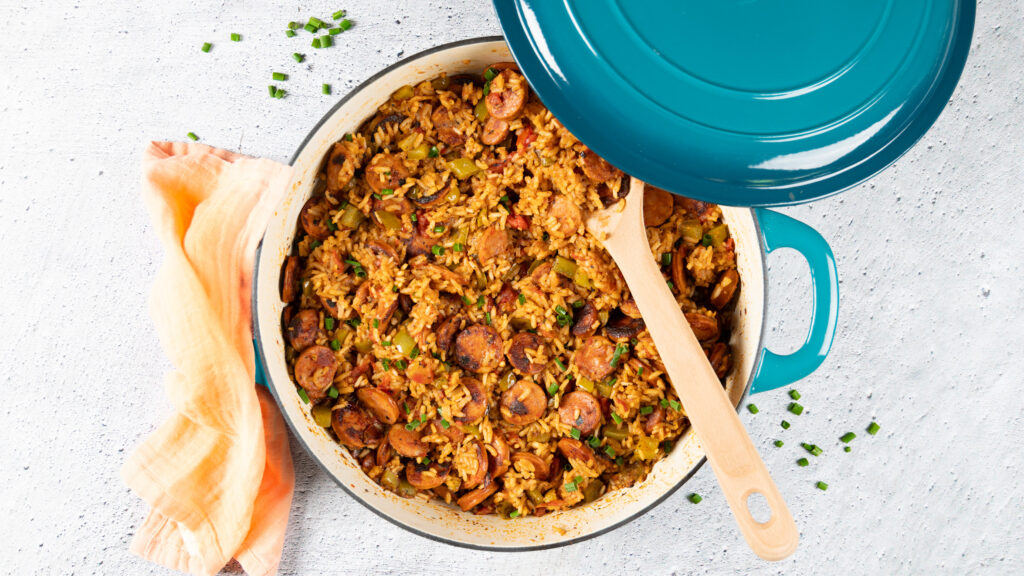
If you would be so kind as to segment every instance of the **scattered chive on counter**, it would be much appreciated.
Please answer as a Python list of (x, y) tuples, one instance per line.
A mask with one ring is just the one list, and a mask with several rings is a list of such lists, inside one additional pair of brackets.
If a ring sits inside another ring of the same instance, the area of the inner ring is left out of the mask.
[(287, 74), (278, 72), (273, 72), (272, 75), (272, 79), (276, 81), (286, 81), (288, 78)]
[(788, 421), (784, 420), (780, 424), (783, 429), (788, 429), (790, 428), (790, 424)]
[(345, 10), (338, 10), (332, 14), (332, 19), (334, 20), (338, 20), (343, 18), (347, 15)]
[(231, 41), (238, 42), (242, 41), (241, 40), (241, 35), (237, 33), (231, 33), (230, 37)]
[(802, 467), (805, 467), (809, 465), (809, 462), (807, 458), (801, 458), (797, 460), (797, 464)]
[(212, 48), (212, 44), (208, 42), (207, 42), (202, 45), (201, 51), (205, 53), (209, 53), (211, 48)]
[(339, 24), (340, 29), (344, 31), (345, 31), (349, 30), (352, 26), (353, 25), (352, 21), (348, 19), (343, 19)]
[(296, 36), (296, 34), (293, 30), (289, 29), (290, 30), (286, 30), (285, 33), (287, 37), (292, 37)]
[(748, 411), (752, 414), (757, 414), (759, 411), (758, 407), (754, 404), (750, 402), (747, 406)]
[(304, 55), (300, 53), (293, 53), (293, 58), (296, 62), (300, 63), (304, 61)]
[(805, 443), (801, 443), (801, 446), (810, 453), (816, 457), (822, 455), (822, 449), (814, 444)]
[(876, 433), (880, 430), (880, 426), (875, 422), (871, 422), (869, 426), (868, 426), (866, 430), (868, 434), (873, 435), (878, 434)]
[(322, 93), (326, 95), (332, 94), (331, 93), (331, 87), (330, 85), (325, 83), (326, 84), (322, 84)]
[(852, 450), (850, 446), (845, 446), (844, 449), (845, 452), (851, 452), (851, 450)]
[(702, 498), (699, 494), (695, 493), (691, 493), (688, 497), (688, 499), (691, 503), (696, 504), (702, 501)]
[(817, 488), (823, 491), (827, 490), (828, 488), (828, 484), (824, 482), (820, 481), (819, 480), (816, 484)]
[(193, 132), (188, 132), (187, 135), (188, 138), (194, 141), (198, 141), (199, 137)]
[(856, 438), (856, 434), (852, 432), (849, 432), (845, 434), (839, 439), (844, 443), (848, 443), (854, 439)]
[(801, 394), (796, 390), (795, 389), (789, 391), (789, 396), (794, 400), (798, 400), (801, 398)]
[(774, 444), (776, 447), (782, 447), (784, 444), (785, 443), (781, 440), (776, 440), (775, 439)]
[(803, 413), (804, 407), (797, 402), (793, 402), (789, 404), (788, 409), (790, 412), (796, 415), (800, 415)]

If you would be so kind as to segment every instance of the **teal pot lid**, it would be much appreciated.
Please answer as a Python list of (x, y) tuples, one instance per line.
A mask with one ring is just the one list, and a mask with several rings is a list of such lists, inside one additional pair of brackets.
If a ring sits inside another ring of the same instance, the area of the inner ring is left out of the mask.
[(504, 33), (518, 64), (544, 103), (584, 143), (618, 167), (657, 186), (698, 199), (730, 205), (764, 206), (802, 203), (845, 190), (878, 173), (906, 152), (932, 125), (953, 92), (968, 54), (975, 16), (975, 1), (955, 0), (493, 0)]

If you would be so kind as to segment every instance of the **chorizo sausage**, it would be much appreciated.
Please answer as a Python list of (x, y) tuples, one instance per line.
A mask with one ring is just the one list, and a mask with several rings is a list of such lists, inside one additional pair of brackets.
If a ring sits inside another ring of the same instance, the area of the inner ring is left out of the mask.
[(584, 339), (580, 347), (576, 349), (573, 361), (583, 375), (594, 381), (602, 381), (616, 369), (610, 364), (616, 348), (605, 338), (598, 336), (591, 336)]
[(332, 350), (324, 346), (315, 345), (307, 348), (300, 354), (294, 366), (294, 375), (296, 380), (302, 388), (306, 390), (310, 399), (315, 401), (323, 398), (327, 390), (331, 385), (339, 364)]
[(485, 98), (485, 105), (490, 116), (502, 120), (511, 120), (522, 112), (528, 99), (529, 91), (527, 83), (524, 77), (512, 69), (504, 69), (490, 81), (490, 92)]
[(497, 478), (503, 475), (510, 467), (510, 452), (508, 444), (500, 433), (494, 432), (489, 446), (494, 451), (488, 451), (489, 455), (489, 462), (488, 469), (492, 478)]
[(463, 511), (467, 512), (481, 503), (497, 491), (499, 485), (495, 482), (490, 482), (481, 487), (466, 493), (457, 500), (457, 504)]
[(468, 450), (469, 456), (467, 457), (475, 460), (476, 465), (474, 469), (466, 472), (462, 487), (466, 489), (471, 489), (476, 487), (485, 482), (490, 480), (488, 473), (489, 459), (486, 451), (480, 441), (476, 440), (464, 447), (464, 450)]
[(439, 105), (431, 114), (431, 120), (434, 127), (437, 131), (439, 138), (450, 147), (455, 147), (465, 143), (465, 136), (459, 129), (459, 123), (454, 113), (443, 106)]
[(503, 229), (493, 227), (489, 227), (481, 232), (476, 241), (476, 245), (477, 255), (481, 263), (486, 262), (492, 258), (503, 254), (509, 250), (511, 246), (511, 241), (508, 232)]
[(324, 240), (330, 237), (332, 233), (327, 223), (328, 217), (328, 209), (326, 201), (323, 197), (315, 196), (307, 200), (300, 212), (300, 223), (304, 231), (310, 236), (317, 240)]
[(541, 387), (532, 381), (523, 379), (517, 382), (502, 394), (500, 411), (503, 418), (510, 423), (517, 426), (522, 426), (534, 422), (543, 416), (547, 406), (547, 398)]
[(622, 176), (622, 172), (613, 166), (600, 156), (588, 148), (579, 153), (580, 163), (584, 173), (590, 180), (596, 183), (605, 183), (610, 182)]
[(356, 395), (360, 401), (379, 421), (390, 425), (396, 423), (400, 414), (399, 407), (393, 398), (385, 392), (375, 387), (363, 387), (356, 390)]
[(420, 440), (422, 434), (421, 430), (409, 430), (403, 425), (397, 424), (390, 427), (387, 436), (389, 443), (398, 454), (411, 458), (420, 458), (425, 457), (428, 453), (428, 446)]
[(574, 322), (571, 328), (571, 333), (576, 336), (589, 336), (594, 334), (600, 325), (600, 320), (596, 306), (588, 300), (582, 307), (576, 310)]
[(699, 341), (714, 341), (719, 337), (720, 331), (717, 320), (709, 315), (698, 312), (690, 312), (684, 314), (694, 334)]
[(386, 153), (380, 153), (375, 156), (365, 170), (364, 179), (372, 190), (379, 194), (382, 190), (389, 189), (394, 190), (399, 188), (409, 176), (409, 172), (400, 157)]
[(629, 317), (623, 314), (618, 314), (607, 322), (604, 328), (606, 336), (617, 342), (626, 342), (640, 334), (645, 328), (645, 323), (643, 319)]
[(455, 340), (455, 360), (461, 367), (470, 372), (483, 373), (491, 372), (501, 364), (502, 356), (502, 339), (495, 329), (484, 324), (472, 324), (459, 333)]
[(340, 443), (352, 449), (360, 449), (366, 447), (378, 447), (382, 436), (381, 425), (361, 408), (352, 404), (332, 411), (331, 427), (338, 438)]
[[(548, 479), (549, 475), (549, 466), (545, 460), (535, 454), (528, 452), (517, 452), (512, 455), (511, 460), (514, 466), (520, 463), (528, 463), (533, 472), (535, 478), (543, 481)], [(523, 470), (517, 466), (521, 473)]]
[(601, 419), (601, 407), (596, 398), (588, 392), (581, 390), (576, 390), (562, 397), (559, 409), (559, 416), (562, 424), (578, 429), (582, 435), (590, 435), (597, 429)]
[(505, 140), (509, 134), (509, 126), (508, 122), (491, 116), (484, 124), (481, 135), (481, 142), (486, 145), (496, 146)]
[(443, 484), (447, 478), (451, 467), (450, 465), (441, 465), (437, 463), (432, 463), (429, 465), (413, 462), (409, 462), (406, 467), (406, 480), (415, 488), (422, 490), (431, 490)]
[(588, 462), (593, 461), (595, 457), (594, 452), (587, 446), (580, 441), (570, 438), (560, 438), (557, 444), (558, 451), (567, 459)]
[(319, 313), (313, 309), (303, 309), (292, 317), (288, 324), (287, 333), (289, 343), (296, 351), (300, 352), (313, 345), (319, 333)]

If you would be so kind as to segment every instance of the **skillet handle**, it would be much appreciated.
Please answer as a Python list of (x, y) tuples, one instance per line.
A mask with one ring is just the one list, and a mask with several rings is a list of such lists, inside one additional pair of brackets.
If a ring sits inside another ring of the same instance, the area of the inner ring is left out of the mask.
[(255, 384), (269, 388), (264, 369), (260, 352), (255, 339), (253, 339), (254, 358), (255, 366)]
[(809, 332), (804, 343), (797, 351), (787, 355), (779, 355), (765, 348), (760, 353), (757, 370), (750, 388), (751, 394), (775, 389), (795, 382), (807, 376), (819, 367), (827, 356), (832, 344), (837, 326), (839, 297), (838, 274), (834, 256), (829, 244), (815, 229), (802, 222), (774, 211), (758, 208), (755, 212), (760, 226), (760, 230), (767, 254), (779, 248), (793, 248), (805, 258), (809, 266), (812, 283), (812, 313)]

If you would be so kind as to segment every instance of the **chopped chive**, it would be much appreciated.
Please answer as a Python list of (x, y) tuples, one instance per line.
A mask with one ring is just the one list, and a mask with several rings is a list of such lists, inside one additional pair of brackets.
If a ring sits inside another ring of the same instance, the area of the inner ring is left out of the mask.
[(844, 449), (845, 452), (851, 452), (851, 450), (852, 450), (850, 446), (845, 446)]
[(268, 91), (270, 96), (273, 98), (276, 93), (276, 87), (273, 85), (268, 85)]
[(383, 347), (390, 347), (392, 343), (390, 340), (385, 340), (381, 343)]
[(337, 35), (341, 33), (343, 31), (339, 28), (332, 28), (328, 30), (328, 34), (331, 36)]
[(691, 493), (688, 497), (688, 499), (691, 503), (696, 504), (700, 503), (702, 501), (702, 497), (699, 494), (695, 493)]
[(754, 404), (750, 402), (747, 406), (748, 410), (751, 414), (757, 414), (759, 411), (758, 407)]
[(333, 338), (330, 342), (330, 346), (332, 350), (336, 351), (340, 350), (341, 346), (338, 340)]
[(443, 233), (445, 229), (443, 225), (439, 224), (434, 226), (433, 231), (436, 233)]
[(282, 99), (287, 94), (286, 90), (279, 88), (278, 88), (275, 93), (274, 97), (277, 99)]
[(389, 370), (390, 368), (390, 359), (386, 358), (382, 360), (382, 365), (385, 371)]
[(621, 456), (615, 458), (615, 462), (617, 466), (621, 467), (624, 465), (624, 461), (622, 457)]
[(642, 366), (641, 366), (637, 369), (636, 373), (637, 377), (641, 377), (642, 376), (644, 367)]
[(482, 93), (482, 95), (486, 97), (489, 93), (490, 91), (490, 81), (486, 81), (484, 85)]
[(562, 362), (560, 358), (555, 358), (554, 361), (556, 365), (559, 369), (560, 371), (565, 372), (567, 369), (563, 362)]
[(379, 326), (379, 321), (378, 319), (374, 319), (373, 322), (373, 326), (374, 328), (378, 328)]
[(439, 245), (436, 245), (432, 246), (431, 251), (435, 256), (439, 256), (443, 255), (444, 251), (443, 247)]
[(339, 24), (340, 29), (348, 31), (352, 26), (353, 25), (352, 21), (348, 19), (343, 19)]
[(418, 217), (415, 212), (411, 212), (413, 213), (410, 213), (410, 218), (411, 222), (415, 223), (418, 222)]
[(525, 295), (519, 293), (518, 300), (520, 304), (524, 304), (526, 303), (526, 299)]
[(394, 194), (394, 190), (392, 189), (382, 189), (381, 194), (383, 196), (389, 196)]
[(660, 402), (660, 406), (666, 408), (670, 407), (669, 406), (668, 399), (661, 399)]
[(621, 356), (628, 351), (628, 347), (624, 344), (621, 343), (617, 344), (612, 358), (610, 362), (610, 366), (614, 368), (617, 364)]
[(338, 398), (339, 394), (339, 391), (332, 385), (328, 390), (328, 394), (330, 398), (334, 399)]
[[(321, 42), (319, 37), (317, 37), (312, 40), (311, 44), (313, 48), (321, 48)], [(307, 24), (307, 28), (308, 30), (308, 26)]]
[(674, 411), (679, 412), (681, 409), (681, 403), (675, 400), (669, 400), (668, 404), (670, 408)]
[(868, 426), (866, 430), (868, 434), (873, 435), (874, 435), (880, 430), (880, 426), (875, 422), (871, 422), (869, 426)]
[(571, 304), (572, 307), (577, 309), (581, 308), (585, 305), (584, 301), (580, 300), (577, 300)]
[(311, 242), (310, 247), (311, 249), (315, 249), (322, 245), (322, 241), (318, 240), (313, 240), (315, 241)]
[(304, 55), (300, 53), (293, 53), (293, 58), (295, 61), (300, 63), (304, 61)]
[(492, 321), (490, 312), (489, 311), (485, 313), (485, 318), (487, 325), (491, 325)]
[(510, 519), (519, 517), (520, 516), (520, 512), (518, 510), (514, 510), (508, 514)]
[(499, 202), (501, 203), (505, 203), (506, 204), (510, 202), (510, 200), (508, 196), (506, 195), (504, 195), (499, 198)]
[(639, 413), (642, 415), (646, 415), (652, 413), (654, 409), (652, 406), (644, 406), (639, 409)]
[(403, 360), (399, 360), (395, 361), (395, 366), (400, 370), (405, 370), (407, 367), (407, 363)]
[(307, 31), (313, 33), (317, 32), (319, 28), (318, 26), (314, 25), (311, 23), (307, 23), (303, 28)]
[(828, 489), (828, 484), (824, 482), (820, 481), (816, 482), (816, 487), (821, 490), (824, 491)]
[(209, 53), (211, 48), (212, 48), (212, 44), (208, 42), (207, 42), (202, 45), (201, 51), (205, 53)]
[(304, 403), (309, 404), (310, 402), (308, 395), (304, 389), (300, 388), (298, 390), (298, 394), (303, 401)]
[(616, 377), (613, 377), (609, 379), (606, 384), (610, 387), (615, 385), (614, 384), (616, 383), (617, 379)]
[(286, 73), (273, 72), (272, 75), (273, 80), (278, 81), (283, 81), (287, 80), (288, 77)]
[(346, 10), (339, 10), (332, 14), (332, 19), (337, 20), (344, 18), (346, 14)]
[(556, 384), (551, 384), (547, 389), (549, 395), (554, 396), (559, 390), (559, 386)]
[(241, 40), (241, 35), (237, 33), (232, 33), (230, 36), (231, 40), (235, 42), (240, 42)]
[(604, 449), (604, 452), (611, 458), (615, 458), (616, 454), (615, 449), (610, 445), (606, 445)]
[(795, 389), (789, 391), (789, 396), (794, 400), (798, 400), (801, 398), (801, 394), (796, 390)]
[(322, 27), (324, 24), (324, 22), (318, 18), (314, 17), (310, 17), (308, 21), (308, 24), (310, 24), (318, 28)]
[(704, 234), (701, 240), (701, 245), (705, 247), (711, 246), (712, 242), (713, 244), (713, 239), (710, 234)]
[(672, 253), (670, 252), (665, 252), (667, 253), (663, 253), (661, 259), (662, 265), (667, 266), (671, 264), (672, 260)]
[(809, 461), (805, 458), (801, 458), (797, 460), (797, 464), (802, 467), (805, 467), (809, 465)]
[(822, 455), (822, 449), (815, 445), (807, 443), (801, 443), (802, 447), (816, 457)]
[(623, 423), (623, 419), (616, 413), (613, 412), (611, 416), (613, 420), (617, 425), (621, 425)]
[(675, 286), (673, 281), (669, 280), (668, 282), (667, 280), (667, 286), (668, 286), (670, 290), (674, 290)]
[(287, 26), (289, 30), (293, 30), (297, 29), (302, 25), (297, 22), (291, 21), (290, 23), (289, 21), (288, 26)]
[(450, 424), (446, 419), (442, 418), (440, 422), (443, 429), (446, 429), (450, 428)]
[(296, 32), (295, 34), (294, 30), (288, 29), (290, 30), (286, 30), (285, 33), (287, 37), (292, 37), (296, 36)]
[(783, 429), (788, 429), (790, 428), (790, 424), (788, 421), (784, 420), (780, 424)]
[(777, 440), (773, 442), (776, 447), (782, 447), (784, 444), (785, 443), (781, 440)]
[(789, 404), (788, 409), (790, 412), (796, 415), (801, 415), (804, 409), (804, 407), (798, 403), (794, 402)]
[(418, 419), (416, 420), (411, 421), (405, 425), (405, 429), (409, 431), (414, 431), (420, 425), (420, 421)]
[(462, 252), (464, 248), (462, 244), (460, 243), (455, 243), (453, 246), (453, 251), (458, 252)]
[(600, 445), (600, 439), (595, 436), (592, 436), (587, 442), (591, 447), (597, 449)]
[(392, 292), (395, 293), (399, 293), (400, 290), (399, 289), (397, 285), (393, 285), (392, 288)]
[(848, 432), (841, 437), (840, 438), (841, 441), (845, 443), (849, 443), (851, 441), (856, 438), (856, 434), (852, 432)]
[(418, 355), (420, 354), (420, 350), (418, 346), (419, 345), (415, 346), (414, 346), (413, 350), (409, 353), (409, 359), (411, 360), (415, 360)]
[(328, 84), (324, 83), (323, 85), (322, 83), (322, 94), (328, 95), (331, 94), (331, 86)]
[(404, 411), (408, 414), (411, 414), (411, 411), (407, 403), (408, 402), (403, 402), (403, 407)]
[(439, 151), (437, 147), (435, 146), (431, 146), (428, 152), (428, 157), (434, 158), (439, 156)]
[(334, 328), (334, 318), (328, 316), (324, 320), (324, 325), (327, 330), (333, 330)]
[(332, 37), (328, 35), (328, 36), (320, 36), (321, 44), (321, 48), (329, 47), (333, 45), (333, 41)]
[(574, 492), (577, 490), (577, 486), (575, 483), (571, 482), (566, 484), (562, 487), (564, 488), (566, 492)]
[(343, 138), (345, 141), (352, 142), (353, 140), (353, 135), (350, 133), (346, 133)]
[(493, 79), (498, 73), (494, 68), (490, 67), (485, 70), (484, 74), (485, 80), (489, 81)]
[(188, 132), (187, 137), (194, 141), (198, 141), (200, 139), (199, 138), (196, 134), (192, 132)]
[(348, 325), (349, 323), (353, 328), (358, 327), (361, 323), (361, 319), (357, 317), (358, 318), (353, 318), (348, 321)]

